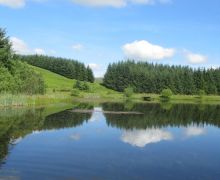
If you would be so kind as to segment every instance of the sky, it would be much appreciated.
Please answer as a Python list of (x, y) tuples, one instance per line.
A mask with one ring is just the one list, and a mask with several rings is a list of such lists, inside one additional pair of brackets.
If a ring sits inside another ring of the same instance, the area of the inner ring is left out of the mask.
[(220, 66), (220, 0), (0, 0), (0, 27), (5, 28), (12, 43), (14, 51), (19, 54), (41, 54), (69, 58), (81, 61), (92, 68), (96, 77), (102, 77), (104, 74), (109, 63), (117, 62), (123, 60), (132, 59), (136, 61), (149, 62), (173, 65), (186, 65), (195, 68), (202, 67), (211, 68), (215, 68)]

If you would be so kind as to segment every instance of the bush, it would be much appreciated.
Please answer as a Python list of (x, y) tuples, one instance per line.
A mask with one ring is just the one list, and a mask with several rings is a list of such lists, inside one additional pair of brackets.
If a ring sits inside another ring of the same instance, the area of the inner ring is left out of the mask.
[(205, 91), (201, 89), (202, 90), (199, 90), (198, 94), (200, 98), (203, 98), (204, 95), (205, 97), (206, 93)]
[(132, 87), (127, 87), (126, 89), (125, 87), (124, 93), (125, 97), (130, 98), (131, 98), (134, 93), (134, 91)]
[(6, 35), (5, 31), (0, 28), (0, 93), (15, 93), (13, 94), (19, 93), (32, 95), (33, 94), (44, 94), (45, 92), (45, 84), (43, 79), (41, 75), (36, 73), (33, 69), (26, 64), (19, 61), (19, 58), (16, 54), (15, 56), (13, 50), (12, 52), (11, 44), (8, 37)]
[(41, 75), (37, 73), (28, 66), (27, 64), (18, 61), (14, 63), (13, 64), (13, 70), (12, 72), (14, 76), (15, 82), (15, 86), (13, 92), (15, 93), (19, 93), (31, 95), (36, 94), (44, 94), (46, 89), (46, 86), (44, 80)]
[(7, 92), (12, 92), (13, 90), (14, 82), (13, 77), (9, 72), (7, 68), (1, 67), (0, 68), (0, 93)]
[(10, 71), (6, 68), (4, 67), (0, 67), (0, 93), (25, 94), (31, 95), (36, 94), (44, 94), (45, 92), (46, 87), (43, 79), (41, 75), (36, 73), (27, 65), (23, 63), (18, 61), (14, 61), (12, 64), (12, 67)]
[(89, 85), (85, 82), (76, 81), (76, 82), (73, 87), (73, 88), (83, 91), (89, 91), (90, 90)]
[(172, 89), (164, 89), (163, 91), (162, 89), (161, 96), (163, 98), (170, 99), (173, 94), (174, 93), (170, 90)]

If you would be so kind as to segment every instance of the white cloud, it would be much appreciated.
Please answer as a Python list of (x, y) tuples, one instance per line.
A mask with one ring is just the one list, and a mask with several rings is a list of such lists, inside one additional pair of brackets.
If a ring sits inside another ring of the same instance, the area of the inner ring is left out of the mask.
[(187, 137), (198, 136), (206, 134), (206, 129), (198, 127), (190, 127), (186, 128), (184, 133)]
[(45, 50), (39, 48), (35, 48), (37, 49), (34, 49), (34, 53), (40, 55), (45, 55), (46, 54)]
[(72, 49), (75, 51), (80, 51), (84, 48), (82, 44), (74, 44), (73, 46), (72, 44)]
[(121, 139), (123, 142), (131, 144), (133, 146), (141, 147), (145, 147), (148, 144), (153, 143), (157, 143), (164, 140), (171, 140), (173, 139), (173, 135), (169, 132), (164, 130), (158, 129), (148, 129), (144, 130), (134, 130), (124, 131), (121, 137)]
[(0, 0), (0, 5), (7, 6), (13, 8), (20, 8), (25, 6), (25, 0)]
[(170, 3), (171, 0), (72, 0), (72, 2), (77, 4), (89, 6), (98, 7), (103, 7), (107, 6), (119, 8), (122, 7), (124, 7), (129, 4), (138, 4), (149, 5), (159, 3), (163, 4), (168, 3)]
[(207, 62), (208, 58), (207, 56), (200, 54), (198, 54), (194, 53), (185, 51), (185, 55), (187, 59), (190, 64), (202, 64)]
[(91, 69), (95, 71), (96, 70), (100, 70), (101, 69), (101, 65), (93, 63), (91, 63), (87, 65), (91, 68)]
[(118, 7), (122, 7), (126, 5), (126, 1), (124, 0), (72, 0), (73, 3), (75, 3), (88, 6), (96, 6), (94, 7), (103, 6), (107, 6)]
[[(6, 6), (12, 8), (21, 8), (25, 6), (27, 1), (27, 0), (0, 0), (0, 5)], [(45, 2), (48, 0), (29, 0), (30, 1), (40, 3)]]
[(12, 49), (16, 52), (14, 53), (21, 54), (31, 54), (31, 50), (30, 49), (24, 41), (20, 39), (15, 37), (11, 37), (10, 40), (12, 44)]
[(46, 54), (45, 50), (44, 50), (40, 48), (38, 48), (32, 49), (28, 47), (27, 43), (20, 39), (16, 37), (12, 37), (11, 36), (10, 41), (12, 44), (12, 48), (15, 53), (24, 55), (33, 54), (45, 55)]
[(87, 65), (92, 69), (92, 70), (94, 73), (95, 77), (103, 77), (105, 73), (105, 71), (106, 69), (102, 67), (102, 65), (94, 63), (91, 63)]
[(165, 58), (169, 58), (175, 55), (175, 49), (169, 48), (165, 48), (158, 45), (156, 45), (152, 44), (147, 41), (143, 40), (140, 41), (133, 41), (135, 42), (125, 44), (122, 48), (124, 53), (127, 58), (137, 60), (143, 61), (152, 60), (160, 60)]

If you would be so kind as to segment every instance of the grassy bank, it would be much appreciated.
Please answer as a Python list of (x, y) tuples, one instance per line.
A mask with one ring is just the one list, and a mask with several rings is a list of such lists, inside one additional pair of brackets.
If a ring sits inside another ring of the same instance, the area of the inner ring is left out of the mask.
[(32, 96), (24, 95), (20, 95), (2, 94), (4, 95), (0, 95), (0, 107), (19, 106), (36, 106), (52, 104), (57, 103), (64, 102), (68, 103), (72, 101), (71, 100), (68, 95), (62, 94), (54, 94), (48, 95), (50, 94), (44, 95), (36, 95)]
[[(18, 95), (4, 94), (0, 95), (0, 107), (11, 106), (36, 106), (52, 104), (58, 103), (62, 102), (69, 103), (73, 101), (90, 102), (95, 101), (99, 102), (108, 101), (124, 101), (125, 99), (124, 94), (108, 89), (101, 85), (97, 82), (93, 83), (87, 83), (89, 90), (87, 91), (79, 91), (79, 95), (78, 93), (77, 96), (71, 96), (73, 90), (73, 86), (76, 82), (76, 80), (69, 79), (41, 68), (31, 66), (34, 70), (42, 75), (45, 81), (47, 88), (47, 93), (44, 95), (36, 95), (32, 96), (24, 95)], [(216, 104), (220, 104), (220, 96), (204, 96), (202, 99), (195, 95), (194, 96), (178, 95), (173, 95), (170, 100), (170, 102), (175, 103), (201, 103)], [(143, 102), (143, 97), (150, 97), (151, 102), (160, 102), (160, 95), (154, 94), (134, 94), (130, 100), (138, 102)]]

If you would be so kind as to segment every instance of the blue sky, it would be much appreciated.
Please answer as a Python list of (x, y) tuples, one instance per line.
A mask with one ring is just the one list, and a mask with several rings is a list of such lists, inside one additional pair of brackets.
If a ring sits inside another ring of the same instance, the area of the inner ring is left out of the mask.
[(219, 9), (220, 5), (220, 0), (115, 0), (0, 0), (0, 27), (6, 28), (8, 34), (11, 38), (14, 50), (18, 53), (23, 54), (44, 54), (65, 57), (79, 60), (92, 67), (96, 76), (102, 76), (108, 64), (129, 58), (139, 61), (145, 61), (168, 64), (175, 64), (188, 65), (194, 67), (216, 67), (220, 65), (220, 13)]

